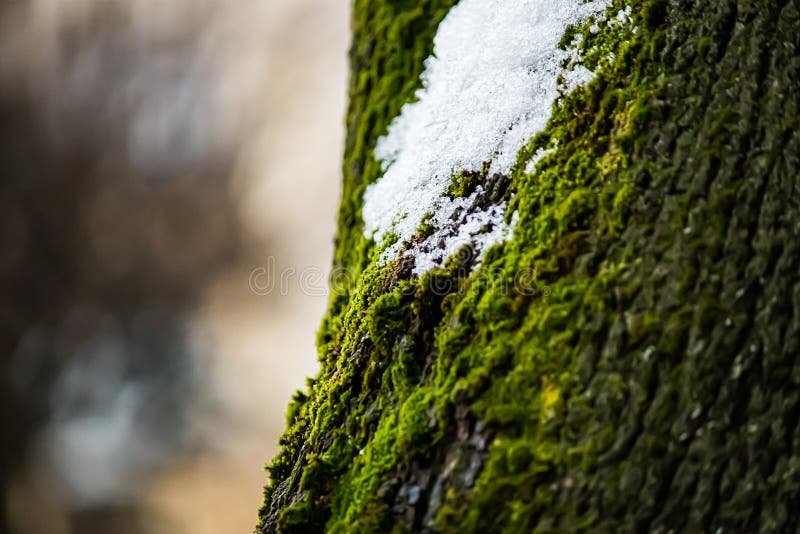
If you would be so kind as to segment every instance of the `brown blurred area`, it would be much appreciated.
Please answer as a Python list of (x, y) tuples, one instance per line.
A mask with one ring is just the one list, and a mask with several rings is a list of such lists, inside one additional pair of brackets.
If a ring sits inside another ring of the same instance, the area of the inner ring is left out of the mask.
[(18, 534), (167, 533), (221, 534), (252, 531), (266, 476), (261, 467), (276, 451), (288, 399), (316, 370), (314, 334), (327, 302), (323, 284), (310, 289), (294, 282), (270, 291), (253, 291), (251, 273), (328, 272), (338, 193), (346, 76), (348, 0), (0, 0), (0, 490), (0, 531)]

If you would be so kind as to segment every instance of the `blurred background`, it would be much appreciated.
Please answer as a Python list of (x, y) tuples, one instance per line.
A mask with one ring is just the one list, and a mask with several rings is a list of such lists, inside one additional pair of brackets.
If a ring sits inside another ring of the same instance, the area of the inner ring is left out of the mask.
[(276, 453), (289, 396), (317, 371), (314, 335), (326, 305), (326, 276), (331, 259), (343, 132), (349, 19), (348, 0), (0, 0), (0, 509), (0, 531), (17, 534), (168, 533), (219, 534), (252, 532), (264, 482), (263, 464)]

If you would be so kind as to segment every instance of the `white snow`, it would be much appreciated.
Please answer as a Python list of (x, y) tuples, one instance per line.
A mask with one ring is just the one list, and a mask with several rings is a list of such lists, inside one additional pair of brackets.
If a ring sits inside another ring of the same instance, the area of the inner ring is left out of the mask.
[(568, 70), (561, 67), (564, 60), (577, 59), (574, 52), (559, 50), (558, 45), (568, 25), (578, 23), (603, 10), (609, 0), (596, 0), (586, 3), (581, 0), (461, 0), (441, 23), (434, 41), (434, 54), (427, 60), (416, 102), (405, 105), (390, 126), (387, 135), (378, 140), (375, 153), (384, 168), (384, 176), (366, 190), (362, 214), (365, 225), (365, 235), (380, 242), (387, 233), (394, 233), (399, 239), (383, 251), (382, 261), (395, 257), (417, 230), (426, 214), (433, 213), (430, 221), (437, 231), (422, 243), (412, 247), (407, 253), (415, 257), (415, 273), (421, 274), (445, 260), (464, 245), (471, 243), (478, 255), (493, 244), (507, 238), (513, 229), (504, 222), (506, 205), (502, 203), (483, 210), (473, 206), (483, 191), (479, 188), (469, 198), (451, 199), (444, 196), (453, 175), (463, 171), (481, 171), (485, 162), (490, 162), (490, 174), (510, 172), (522, 147), (548, 123), (554, 101), (561, 95), (557, 77), (564, 76), (567, 89), (591, 80), (592, 73), (580, 65)]
[(413, 248), (411, 252), (415, 258), (414, 274), (421, 275), (434, 267), (442, 265), (449, 257), (458, 252), (466, 245), (471, 244), (480, 262), (480, 253), (486, 250), (490, 245), (506, 239), (512, 234), (517, 215), (515, 211), (511, 225), (507, 225), (504, 221), (506, 205), (502, 203), (485, 209), (471, 209), (484, 191), (480, 186), (469, 197), (452, 199), (442, 198), (432, 216), (427, 222), (437, 229), (434, 233)]

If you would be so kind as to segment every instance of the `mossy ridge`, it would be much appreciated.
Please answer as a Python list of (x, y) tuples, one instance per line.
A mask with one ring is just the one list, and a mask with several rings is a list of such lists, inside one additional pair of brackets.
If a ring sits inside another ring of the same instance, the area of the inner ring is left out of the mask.
[[(594, 34), (581, 27), (585, 62), (600, 74), (592, 84), (565, 97), (548, 127), (523, 153), (511, 179), (520, 218), (513, 241), (489, 251), (480, 270), (472, 275), (456, 261), (414, 282), (402, 261), (376, 268), (356, 224), (341, 228), (336, 262), (364, 270), (355, 291), (334, 303), (320, 336), (324, 367), (307, 400), (299, 397), (282, 455), (273, 463), (263, 518), (277, 509), (283, 531), (403, 531), (433, 525), (442, 532), (701, 529), (791, 530), (799, 519), (789, 500), (800, 475), (800, 460), (791, 452), (798, 411), (794, 363), (800, 333), (782, 313), (797, 308), (798, 244), (784, 238), (798, 223), (798, 185), (785, 177), (797, 174), (798, 134), (798, 94), (789, 80), (798, 75), (798, 12), (793, 3), (733, 2), (646, 1), (630, 3), (636, 33), (619, 25)], [(556, 139), (559, 147), (541, 160), (533, 177), (522, 170), (536, 149), (552, 145)], [(736, 92), (741, 63), (764, 76)], [(770, 436), (789, 444), (770, 460), (759, 446)], [(527, 273), (527, 294), (508, 292), (518, 273)], [(774, 498), (763, 502), (753, 488), (769, 488)], [(767, 236), (753, 245), (740, 234)], [(747, 208), (755, 202), (762, 204), (757, 218)], [(779, 216), (792, 223), (775, 231)], [(372, 143), (380, 130), (365, 128)]]

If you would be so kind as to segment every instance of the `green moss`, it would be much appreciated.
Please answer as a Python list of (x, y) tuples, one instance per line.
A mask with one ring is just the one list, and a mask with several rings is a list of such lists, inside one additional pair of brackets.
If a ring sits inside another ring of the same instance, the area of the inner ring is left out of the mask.
[(318, 510), (310, 501), (310, 497), (304, 497), (303, 499), (284, 508), (280, 513), (278, 521), (278, 527), (281, 532), (299, 534), (311, 531), (319, 531), (323, 529), (325, 524), (325, 517), (320, 515)]
[(416, 236), (419, 241), (423, 241), (430, 236), (436, 231), (436, 227), (430, 222), (433, 216), (433, 212), (429, 212), (424, 215), (422, 219)]
[(609, 229), (616, 234), (620, 232), (626, 227), (628, 219), (632, 212), (633, 204), (637, 197), (635, 187), (630, 183), (625, 183), (614, 193), (613, 200), (612, 211), (609, 218)]
[[(403, 104), (411, 100), (438, 24), (455, 1), (355, 1), (350, 106), (335, 265), (355, 274), (355, 283), (335, 293), (319, 335), (321, 373), (291, 405), (282, 451), (272, 464), (260, 521), (266, 530), (354, 532), (416, 531), (423, 523), (407, 490), (415, 487), (429, 501), (436, 483), (440, 497), (430, 518), (439, 532), (647, 531), (674, 524), (677, 531), (703, 531), (718, 525), (754, 526), (718, 495), (681, 500), (681, 495), (714, 480), (730, 480), (725, 499), (746, 498), (727, 462), (729, 441), (711, 427), (701, 437), (690, 414), (713, 404), (714, 420), (738, 436), (736, 422), (767, 410), (747, 409), (742, 376), (770, 378), (771, 391), (786, 387), (793, 361), (781, 356), (757, 364), (747, 356), (762, 350), (745, 333), (758, 301), (754, 286), (780, 282), (797, 265), (788, 261), (779, 276), (765, 276), (791, 239), (765, 251), (750, 247), (751, 229), (774, 213), (771, 207), (753, 215), (740, 207), (773, 200), (727, 160), (748, 149), (784, 166), (790, 132), (757, 146), (744, 114), (741, 99), (757, 99), (764, 115), (796, 125), (798, 111), (771, 91), (788, 93), (786, 80), (774, 77), (755, 97), (739, 86), (736, 64), (753, 60), (743, 42), (776, 34), (778, 26), (797, 14), (768, 2), (758, 10), (742, 10), (733, 18), (724, 0), (709, 8), (698, 2), (614, 1), (610, 13), (629, 5), (634, 23), (605, 25), (596, 34), (588, 31), (591, 22), (566, 32), (565, 46), (578, 35), (585, 64), (598, 73), (591, 83), (568, 94), (557, 103), (547, 128), (522, 150), (508, 182), (519, 221), (512, 240), (487, 252), (476, 273), (459, 257), (415, 280), (402, 259), (381, 267), (376, 261), (379, 251), (363, 237), (360, 214), (362, 191), (382, 173), (371, 151)], [(486, 176), (462, 173), (454, 178), (449, 195), (467, 196)], [(691, 436), (695, 453), (719, 472), (709, 473), (687, 453)], [(759, 235), (768, 243), (781, 225), (776, 217)], [(790, 310), (791, 285), (771, 296)], [(543, 147), (551, 150), (528, 174), (527, 163)], [(735, 458), (755, 457), (759, 448), (742, 444)], [(716, 511), (689, 514), (686, 508), (705, 510), (702, 503), (712, 503)], [(767, 480), (752, 469), (747, 476), (766, 486)], [(424, 220), (417, 237), (431, 235)], [(777, 176), (771, 184), (792, 183)], [(785, 185), (785, 198), (797, 193)]]
[(424, 389), (417, 389), (409, 397), (400, 408), (398, 417), (397, 438), (396, 444), (399, 454), (408, 457), (413, 457), (416, 450), (427, 447), (433, 444), (433, 437), (436, 426), (436, 419), (431, 412), (433, 405), (433, 395), (431, 391)]
[(558, 208), (556, 212), (559, 233), (564, 234), (576, 230), (584, 229), (589, 226), (596, 211), (596, 194), (591, 190), (584, 188), (579, 188), (572, 191)]
[(464, 171), (454, 176), (446, 192), (447, 196), (451, 198), (467, 197), (474, 192), (478, 185), (482, 184), (488, 174), (489, 169), (489, 165), (485, 164), (482, 172), (472, 172)]

